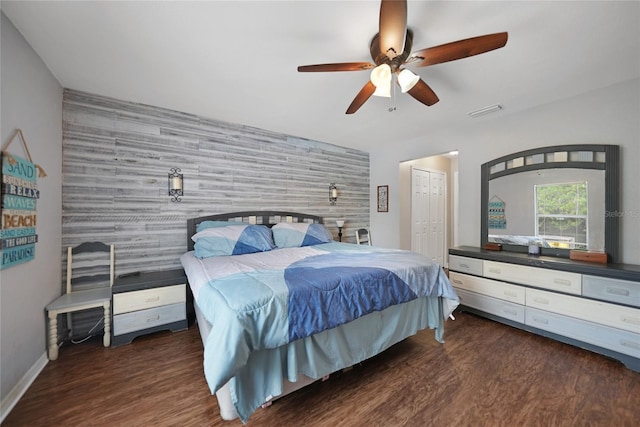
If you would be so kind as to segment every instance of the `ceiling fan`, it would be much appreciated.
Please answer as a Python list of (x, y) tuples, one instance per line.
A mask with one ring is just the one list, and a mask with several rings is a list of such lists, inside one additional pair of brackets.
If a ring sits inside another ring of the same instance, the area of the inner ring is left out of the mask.
[(390, 97), (391, 82), (394, 74), (402, 92), (406, 92), (421, 103), (430, 106), (438, 102), (439, 98), (429, 86), (418, 76), (404, 67), (410, 65), (421, 67), (457, 60), (494, 50), (505, 46), (508, 38), (508, 32), (503, 32), (470, 38), (419, 50), (411, 54), (414, 33), (407, 27), (407, 0), (381, 0), (379, 30), (370, 43), (370, 52), (374, 63), (362, 62), (333, 63), (298, 66), (298, 72), (319, 72), (372, 70), (370, 79), (356, 96), (348, 108), (345, 114), (353, 114), (373, 95)]

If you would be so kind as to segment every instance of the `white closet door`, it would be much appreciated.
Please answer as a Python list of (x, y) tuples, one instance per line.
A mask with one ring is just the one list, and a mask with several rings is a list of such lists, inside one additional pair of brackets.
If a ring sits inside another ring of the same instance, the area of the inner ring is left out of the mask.
[(430, 221), (431, 227), (429, 251), (428, 255), (432, 260), (441, 265), (444, 265), (444, 234), (445, 212), (445, 191), (444, 174), (440, 172), (430, 172), (430, 184), (431, 188), (430, 199)]
[(412, 196), (411, 215), (412, 250), (428, 257), (439, 264), (444, 266), (445, 252), (445, 229), (446, 197), (445, 174), (441, 172), (424, 170), (412, 168)]
[(412, 169), (412, 212), (411, 216), (412, 226), (411, 230), (412, 236), (412, 250), (422, 254), (426, 254), (429, 228), (429, 196), (430, 190), (429, 173), (425, 171), (417, 169)]

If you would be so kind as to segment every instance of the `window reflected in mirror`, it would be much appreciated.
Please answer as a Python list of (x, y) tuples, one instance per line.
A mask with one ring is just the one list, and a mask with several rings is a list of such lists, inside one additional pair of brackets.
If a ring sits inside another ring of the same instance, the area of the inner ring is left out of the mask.
[(585, 249), (596, 251), (604, 251), (605, 201), (605, 175), (603, 170), (564, 168), (560, 169), (547, 169), (524, 172), (494, 179), (489, 182), (490, 206), (502, 202), (502, 222), (492, 220), (490, 214), (488, 242), (521, 245), (537, 245), (543, 248), (576, 249)]
[(588, 200), (587, 181), (583, 182), (535, 185), (536, 235), (553, 247), (569, 249), (588, 249)]

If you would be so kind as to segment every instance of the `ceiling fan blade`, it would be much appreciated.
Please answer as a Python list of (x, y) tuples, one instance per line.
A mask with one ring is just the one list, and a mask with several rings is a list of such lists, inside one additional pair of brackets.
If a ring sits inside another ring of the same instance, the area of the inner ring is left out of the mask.
[(413, 61), (415, 66), (428, 66), (451, 61), (461, 59), (494, 50), (505, 46), (507, 42), (508, 36), (507, 32), (498, 33), (475, 37), (427, 48), (413, 53), (407, 62)]
[(433, 105), (439, 101), (438, 97), (432, 89), (421, 79), (420, 79), (413, 88), (412, 88), (406, 92), (420, 102), (428, 106)]
[(392, 59), (402, 53), (404, 49), (407, 26), (407, 4), (406, 0), (381, 0), (379, 23), (379, 47), (381, 53)]
[(347, 63), (338, 63), (322, 64), (299, 66), (297, 70), (300, 72), (321, 72), (344, 71), (358, 71), (370, 69), (374, 69), (375, 65), (368, 62), (349, 62)]
[(356, 112), (372, 95), (376, 89), (375, 85), (371, 81), (367, 81), (367, 82), (364, 86), (356, 96), (348, 108), (345, 114), (352, 114)]

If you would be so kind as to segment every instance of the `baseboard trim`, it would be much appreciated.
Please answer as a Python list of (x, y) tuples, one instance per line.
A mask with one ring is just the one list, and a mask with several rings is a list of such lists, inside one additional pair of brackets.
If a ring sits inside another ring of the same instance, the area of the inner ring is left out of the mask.
[(6, 417), (15, 406), (23, 395), (24, 395), (30, 386), (47, 364), (49, 362), (46, 351), (42, 355), (36, 362), (25, 374), (12, 389), (2, 400), (0, 404), (0, 423), (4, 422)]

